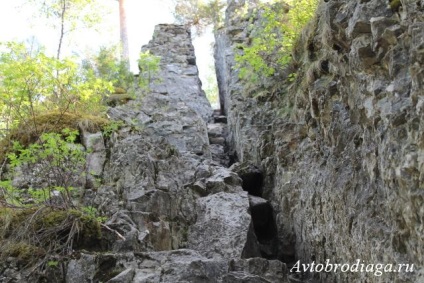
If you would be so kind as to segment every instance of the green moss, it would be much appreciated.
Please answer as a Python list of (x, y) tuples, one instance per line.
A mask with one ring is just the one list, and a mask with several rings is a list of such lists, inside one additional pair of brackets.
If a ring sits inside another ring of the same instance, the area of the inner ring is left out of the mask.
[(37, 116), (32, 120), (25, 124), (22, 124), (11, 132), (11, 139), (20, 141), (24, 145), (36, 142), (42, 133), (50, 133), (48, 132), (61, 133), (66, 128), (72, 130), (82, 130), (90, 132), (96, 132), (101, 130), (103, 126), (109, 123), (107, 119), (99, 117), (87, 115), (82, 115), (71, 113), (51, 112)]
[(398, 12), (402, 4), (400, 0), (394, 0), (390, 1), (389, 5), (392, 11), (394, 12)]
[[(34, 230), (38, 231), (42, 229), (50, 229), (61, 226), (65, 227), (70, 227), (69, 223), (73, 223), (79, 227), (78, 238), (76, 242), (79, 245), (89, 241), (97, 240), (101, 238), (101, 230), (100, 223), (92, 216), (87, 215), (78, 210), (59, 210), (45, 209), (40, 215), (36, 217)], [(65, 232), (66, 232), (67, 228), (64, 228)]]
[(17, 141), (24, 146), (28, 146), (29, 144), (37, 142), (40, 136), (44, 133), (62, 133), (63, 129), (78, 130), (82, 130), (90, 132), (97, 132), (102, 130), (109, 122), (106, 118), (88, 115), (69, 113), (62, 113), (54, 111), (37, 116), (13, 129), (10, 132), (4, 139), (0, 141), (0, 163), (6, 157), (7, 153), (11, 150), (13, 142)]
[(64, 210), (53, 210), (49, 209), (42, 212), (40, 216), (36, 217), (34, 225), (35, 230), (46, 229), (48, 229), (62, 225), (68, 218), (69, 214), (69, 212)]
[(94, 216), (92, 216), (85, 214), (80, 211), (76, 210), (70, 210), (69, 213), (74, 217), (79, 220), (82, 225), (82, 229), (79, 236), (78, 243), (80, 245), (84, 245), (85, 243), (89, 243), (92, 241), (96, 241), (100, 239), (101, 239), (102, 234), (101, 232), (101, 228), (100, 224)]
[(124, 94), (128, 92), (123, 88), (121, 87), (115, 87), (114, 90), (114, 94)]
[(124, 93), (120, 94), (116, 93), (117, 94), (113, 94), (108, 97), (106, 102), (108, 106), (114, 107), (115, 106), (124, 104), (130, 101), (130, 100), (134, 100), (134, 96), (130, 94)]
[(10, 242), (8, 241), (0, 244), (2, 248), (2, 256), (7, 257), (12, 257), (16, 258), (22, 264), (26, 264), (31, 262), (35, 259), (45, 254), (44, 250), (40, 248), (22, 241), (16, 242)]
[(87, 215), (77, 209), (65, 210), (52, 209), (48, 207), (34, 207), (32, 208), (0, 208), (0, 229), (1, 233), (0, 242), (0, 258), (15, 257), (19, 263), (32, 264), (45, 257), (46, 258), (57, 255), (65, 257), (69, 255), (69, 250), (82, 249), (88, 250), (99, 247), (102, 237), (101, 226), (94, 216)]
[(4, 239), (8, 237), (21, 226), (27, 223), (28, 218), (36, 212), (36, 208), (14, 208), (0, 207), (0, 239)]

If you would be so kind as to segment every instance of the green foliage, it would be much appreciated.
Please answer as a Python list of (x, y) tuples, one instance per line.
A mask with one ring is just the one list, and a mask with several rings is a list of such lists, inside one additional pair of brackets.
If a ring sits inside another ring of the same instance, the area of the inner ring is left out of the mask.
[(223, 1), (219, 0), (175, 0), (174, 16), (179, 24), (188, 24), (192, 26), (195, 26), (198, 34), (202, 33), (206, 27), (212, 25), (217, 28), (221, 25), (223, 21), (224, 11), (225, 5)]
[(282, 30), (284, 34), (283, 46), (286, 50), (291, 51), (291, 49), (301, 33), (302, 30), (310, 20), (314, 17), (317, 6), (318, 6), (319, 0), (285, 0), (290, 4), (290, 8), (287, 14), (287, 23), (282, 26)]
[(242, 54), (235, 55), (240, 78), (247, 80), (253, 83), (257, 83), (262, 79), (274, 75), (276, 71), (287, 65), (291, 59), (291, 54), (295, 43), (304, 27), (313, 17), (319, 0), (287, 0), (286, 2), (278, 1), (270, 5), (269, 4), (261, 5), (257, 12), (257, 18), (251, 18), (249, 29), (251, 32), (252, 42), (248, 45), (241, 44), (239, 48), (243, 50)]
[[(32, 187), (27, 189), (21, 188), (14, 188), (10, 180), (0, 182), (0, 199), (2, 203), (0, 210), (0, 257), (11, 257), (16, 258), (20, 264), (33, 264), (38, 261), (36, 268), (51, 267), (56, 267), (58, 263), (57, 258), (63, 259), (70, 255), (75, 248), (92, 248), (97, 246), (102, 236), (101, 228), (106, 218), (101, 216), (94, 207), (74, 204), (76, 188), (81, 188), (81, 178), (85, 178), (86, 170), (86, 153), (76, 143), (78, 139), (78, 131), (64, 130), (62, 134), (52, 133), (44, 133), (38, 142), (25, 147), (15, 141), (13, 153), (9, 154), (10, 165), (13, 176), (19, 176), (19, 171), (29, 175)], [(53, 261), (51, 255), (55, 256)]]
[(93, 0), (45, 0), (41, 1), (31, 0), (27, 1), (37, 5), (39, 13), (41, 11), (41, 16), (53, 20), (52, 24), (57, 27), (61, 27), (62, 16), (64, 21), (67, 22), (67, 27), (68, 31), (74, 30), (80, 26), (92, 26), (101, 21), (101, 14), (99, 14), (99, 8), (104, 8), (99, 6), (99, 1)]
[(119, 53), (119, 47), (113, 46), (111, 47), (101, 47), (99, 53), (95, 55), (92, 55), (85, 59), (83, 63), (83, 68), (87, 70), (91, 74), (95, 77), (101, 78), (101, 79), (112, 83), (115, 89), (120, 88), (124, 89), (126, 93), (131, 90), (134, 86), (134, 75), (129, 70), (128, 62), (120, 60), (118, 55)]
[(118, 131), (124, 124), (122, 121), (111, 121), (104, 127), (102, 132), (104, 137), (109, 138), (113, 133)]
[[(61, 58), (60, 54), (65, 35), (79, 28), (95, 25), (100, 19), (97, 6), (93, 8), (101, 0), (26, 0), (40, 7), (41, 15), (53, 20), (54, 26), (58, 28), (58, 48), (56, 57), (47, 56), (43, 49), (36, 50), (19, 43), (9, 42), (0, 44), (0, 162), (8, 152), (7, 176), (21, 177), (25, 174), (25, 186), (14, 187), (11, 180), (5, 180), (3, 175), (0, 184), (0, 258), (15, 257), (19, 264), (30, 264), (39, 261), (32, 271), (43, 270), (47, 267), (57, 267), (59, 263), (76, 249), (81, 248), (87, 249), (98, 246), (101, 238), (101, 228), (105, 220), (95, 208), (81, 204), (77, 201), (77, 197), (81, 197), (87, 171), (86, 152), (79, 143), (79, 130), (98, 131), (108, 123), (102, 117), (106, 109), (103, 103), (108, 95), (114, 91), (114, 86), (126, 87), (133, 84), (134, 80), (127, 67), (114, 59), (109, 62), (108, 51), (102, 49), (97, 59), (98, 65), (94, 68), (84, 68), (73, 58)], [(6, 167), (3, 162), (0, 172)]]
[[(101, 48), (99, 54), (85, 60), (83, 64), (84, 69), (91, 74), (91, 77), (96, 77), (112, 83), (116, 94), (125, 94), (134, 95), (135, 88), (139, 88), (143, 92), (148, 92), (150, 89), (150, 84), (155, 82), (157, 80), (156, 76), (160, 69), (160, 56), (151, 55), (149, 51), (140, 53), (138, 61), (139, 72), (138, 79), (135, 78), (134, 74), (129, 71), (128, 62), (118, 59), (116, 46), (111, 48)], [(125, 98), (125, 96), (116, 96), (114, 100), (118, 100), (121, 98)]]
[(0, 190), (1, 194), (0, 197), (2, 198), (8, 203), (15, 206), (20, 206), (22, 203), (21, 191), (13, 186), (11, 180), (2, 180), (4, 181), (0, 181)]
[(50, 267), (58, 267), (59, 263), (57, 260), (50, 260), (47, 262), (47, 266)]
[(19, 123), (17, 126), (10, 130), (0, 142), (0, 160), (4, 160), (9, 152), (13, 149), (13, 142), (16, 141), (25, 147), (31, 144), (39, 141), (40, 137), (43, 133), (62, 133), (63, 130), (67, 128), (76, 131), (83, 131), (93, 133), (100, 131), (110, 122), (106, 119), (98, 116), (94, 116), (80, 113), (62, 113), (57, 111), (48, 112), (35, 116), (29, 123), (25, 120)]
[(139, 56), (138, 63), (139, 71), (138, 82), (138, 86), (144, 93), (150, 91), (150, 84), (155, 82), (157, 79), (155, 76), (159, 73), (160, 67), (160, 63), (161, 57), (153, 55), (148, 51), (144, 52), (141, 52)]
[(82, 70), (74, 60), (69, 58), (60, 60), (47, 56), (41, 51), (32, 54), (23, 44), (9, 42), (2, 45), (5, 51), (0, 54), (0, 125), (2, 129), (10, 129), (15, 127), (20, 123), (34, 123), (34, 119), (38, 114), (48, 111), (57, 111), (61, 113), (67, 112), (96, 114), (104, 110), (101, 103), (104, 96), (112, 90), (112, 84), (100, 78), (93, 77), (90, 73)]
[(84, 214), (92, 218), (97, 220), (100, 223), (102, 223), (106, 221), (107, 219), (107, 217), (101, 216), (100, 215), (97, 209), (91, 206), (84, 206), (86, 207), (82, 207), (81, 210)]
[(297, 76), (297, 74), (295, 73), (290, 73), (288, 76), (288, 81), (291, 82), (295, 81), (295, 80)]
[[(32, 197), (36, 204), (41, 203), (46, 203), (51, 206), (57, 205), (53, 202), (54, 196), (60, 196), (60, 206), (67, 208), (74, 207), (73, 200), (74, 187), (78, 186), (81, 177), (85, 176), (85, 152), (74, 144), (78, 134), (77, 131), (63, 130), (64, 139), (61, 134), (53, 133), (46, 133), (41, 136), (39, 143), (32, 144), (25, 148), (17, 142), (14, 143), (14, 152), (8, 155), (12, 169), (20, 168), (28, 172), (34, 172), (34, 177), (43, 178), (47, 185), (42, 188), (30, 188), (27, 193)], [(12, 194), (6, 196), (6, 200), (10, 199), (15, 202), (19, 199)], [(16, 192), (6, 187), (6, 192)]]

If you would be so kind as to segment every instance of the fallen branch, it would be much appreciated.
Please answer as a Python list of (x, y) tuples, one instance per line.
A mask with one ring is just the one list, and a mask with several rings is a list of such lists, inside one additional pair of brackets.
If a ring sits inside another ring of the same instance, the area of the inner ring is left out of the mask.
[(125, 241), (127, 239), (123, 236), (117, 231), (111, 228), (104, 224), (100, 223), (101, 227), (102, 227), (108, 230), (113, 233), (114, 233), (121, 239)]

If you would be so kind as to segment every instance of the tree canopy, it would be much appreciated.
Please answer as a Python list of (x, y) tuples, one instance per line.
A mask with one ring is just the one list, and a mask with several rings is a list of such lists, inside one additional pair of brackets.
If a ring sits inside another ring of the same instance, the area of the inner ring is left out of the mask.
[(185, 24), (196, 27), (199, 34), (208, 26), (213, 25), (215, 28), (221, 25), (223, 21), (224, 8), (226, 7), (225, 1), (219, 0), (173, 0), (174, 4), (174, 16), (179, 24)]
[(58, 41), (56, 57), (58, 60), (60, 57), (64, 42), (65, 36), (81, 28), (93, 28), (102, 21), (102, 12), (104, 8), (101, 4), (100, 0), (41, 0), (43, 1), (35, 0), (26, 0), (30, 5), (35, 5), (38, 16), (47, 19), (54, 28), (58, 30)]

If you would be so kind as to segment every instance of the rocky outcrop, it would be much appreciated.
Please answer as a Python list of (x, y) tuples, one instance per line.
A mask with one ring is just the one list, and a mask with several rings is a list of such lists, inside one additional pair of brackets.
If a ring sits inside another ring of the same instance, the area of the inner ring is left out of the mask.
[[(239, 237), (241, 248), (247, 240), (251, 220), (248, 210), (248, 201), (239, 204), (240, 209), (236, 210), (231, 204), (231, 198), (240, 198), (241, 182), (238, 176), (212, 160), (206, 122), (211, 120), (212, 110), (200, 87), (194, 54), (190, 39), (190, 34), (184, 27), (171, 25), (158, 25), (151, 43), (143, 48), (149, 50), (153, 55), (161, 56), (161, 64), (160, 81), (151, 85), (151, 92), (143, 97), (140, 104), (136, 101), (110, 109), (109, 114), (112, 119), (124, 121), (128, 125), (119, 131), (110, 141), (110, 156), (105, 168), (104, 177), (105, 185), (100, 189), (96, 199), (97, 205), (113, 215), (107, 224), (122, 233), (126, 240), (115, 242), (112, 248), (116, 251), (136, 251), (141, 252), (174, 250), (187, 247), (200, 252), (207, 257), (212, 258), (213, 245), (202, 245), (207, 242), (206, 231), (215, 231), (223, 242), (230, 242), (231, 237)], [(202, 222), (202, 203), (206, 202), (213, 211), (218, 206), (222, 207), (228, 201), (227, 209), (218, 209), (215, 217), (226, 219), (226, 214), (231, 214), (238, 226), (229, 233), (232, 225), (223, 221), (222, 223)], [(222, 255), (223, 259), (242, 258), (237, 246), (229, 246), (228, 253)], [(225, 193), (227, 198), (208, 202)]]
[[(237, 174), (222, 166), (225, 162), (225, 122), (219, 116), (216, 123), (212, 123), (212, 110), (201, 89), (189, 32), (181, 26), (169, 25), (158, 25), (152, 40), (144, 49), (161, 58), (160, 80), (151, 85), (151, 91), (140, 100), (110, 109), (109, 114), (112, 119), (124, 121), (125, 126), (109, 140), (109, 157), (105, 165), (104, 184), (97, 193), (96, 204), (100, 209), (111, 216), (106, 224), (120, 233), (125, 239), (114, 241), (111, 247), (116, 263), (121, 272), (109, 282), (165, 282), (230, 282), (228, 278), (248, 278), (244, 282), (257, 282), (251, 280), (269, 280), (266, 282), (285, 282), (284, 263), (265, 260), (253, 261), (248, 265), (245, 258), (260, 257), (259, 245), (254, 231), (247, 193), (243, 192), (242, 181)], [(98, 265), (96, 273), (103, 268)], [(68, 274), (76, 273), (69, 269)], [(233, 261), (239, 264), (230, 265)], [(102, 262), (97, 258), (94, 262)]]
[(218, 30), (215, 54), (222, 109), (227, 114), (230, 149), (241, 163), (257, 167), (263, 173), (263, 188), (261, 196), (270, 201), (276, 221), (278, 236), (278, 257), (287, 261), (300, 259), (303, 263), (324, 263), (328, 259), (334, 263), (355, 263), (358, 258), (366, 264), (414, 264), (414, 272), (387, 272), (378, 277), (370, 272), (324, 272), (313, 275), (321, 282), (422, 282), (423, 274), (424, 201), (422, 196), (424, 180), (424, 95), (423, 91), (424, 73), (424, 3), (420, 1), (400, 1), (396, 7), (391, 7), (387, 1), (330, 1), (321, 2), (314, 23), (305, 31), (293, 58), (298, 62), (305, 62), (297, 69), (297, 79), (293, 85), (284, 84), (285, 77), (269, 78), (268, 84), (278, 86), (291, 103), (289, 116), (278, 115), (287, 104), (280, 103), (275, 97), (255, 99), (244, 93), (244, 85), (233, 66), (238, 43), (249, 41), (249, 32), (246, 28), (246, 22), (233, 11), (244, 5), (244, 1), (229, 1), (225, 28)]
[[(259, 247), (253, 230), (252, 219), (246, 208), (250, 206), (246, 192), (237, 193), (227, 193), (223, 192), (199, 199), (197, 205), (197, 222), (189, 228), (189, 242), (188, 246), (193, 249), (200, 251), (207, 256), (211, 258), (242, 258), (260, 257)], [(207, 234), (207, 237), (202, 236)]]
[(167, 25), (166, 24), (157, 26), (154, 32), (153, 39), (148, 45), (142, 47), (142, 51), (149, 51), (150, 53), (161, 57), (160, 66), (160, 72), (156, 77), (157, 79), (155, 83), (151, 85), (151, 92), (165, 95), (176, 101), (180, 101), (187, 105), (190, 109), (195, 111), (207, 122), (211, 120), (212, 116), (212, 110), (203, 90), (201, 88), (201, 83), (198, 74), (198, 69), (196, 65), (196, 59), (193, 46), (191, 42), (191, 33), (183, 26)]
[[(220, 116), (212, 117), (213, 112), (201, 88), (189, 31), (184, 27), (176, 25), (158, 25), (152, 40), (144, 49), (161, 58), (159, 80), (152, 80), (149, 93), (138, 93), (136, 99), (109, 109), (108, 116), (122, 126), (106, 138), (100, 133), (83, 135), (83, 143), (90, 151), (89, 166), (94, 175), (81, 200), (85, 205), (95, 207), (98, 212), (107, 217), (101, 244), (88, 250), (76, 250), (68, 261), (63, 262), (61, 271), (56, 270), (55, 277), (46, 276), (49, 282), (126, 282), (287, 282), (286, 265), (280, 261), (261, 258), (261, 245), (256, 236), (255, 223), (252, 219), (248, 194), (242, 187), (243, 181), (238, 174), (223, 165), (228, 165), (225, 150), (225, 117)], [(0, 262), (0, 282), (35, 282), (33, 277), (26, 277), (31, 270), (20, 270), (8, 262), (4, 265)]]
[[(179, 25), (158, 25), (152, 40), (143, 50), (161, 57), (159, 74), (151, 78), (150, 91), (137, 93), (137, 98), (109, 109), (108, 114), (121, 128), (108, 136), (97, 133), (83, 133), (81, 143), (89, 150), (88, 167), (93, 176), (81, 185), (86, 190), (80, 200), (84, 205), (93, 207), (107, 217), (100, 242), (83, 250), (76, 249), (68, 260), (52, 257), (61, 266), (43, 275), (48, 282), (286, 282), (420, 282), (424, 280), (424, 212), (423, 208), (424, 160), (424, 56), (424, 5), (423, 1), (352, 1), (328, 0), (320, 4), (317, 17), (304, 32), (293, 55), (297, 76), (295, 83), (287, 83), (286, 69), (246, 92), (246, 82), (239, 79), (234, 60), (235, 52), (241, 52), (238, 43), (249, 44), (251, 33), (246, 20), (261, 20), (260, 16), (236, 12), (247, 5), (244, 0), (229, 0), (225, 27), (217, 31), (215, 55), (221, 102), (221, 115), (213, 112), (201, 88), (189, 30)], [(298, 259), (301, 263), (362, 264), (390, 264), (396, 271), (381, 273), (371, 272), (301, 272), (287, 275), (289, 269)], [(0, 260), (0, 282), (36, 282), (32, 268), (25, 269), (12, 257)], [(250, 95), (271, 87), (275, 92), (269, 97)], [(413, 272), (398, 271), (398, 264), (413, 264)], [(25, 172), (13, 181), (28, 185)]]

